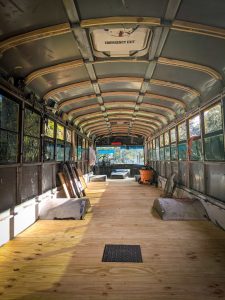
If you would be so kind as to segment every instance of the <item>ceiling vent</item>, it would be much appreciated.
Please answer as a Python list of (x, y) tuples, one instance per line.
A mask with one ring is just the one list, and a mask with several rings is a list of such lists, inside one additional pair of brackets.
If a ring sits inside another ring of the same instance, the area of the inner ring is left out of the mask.
[(94, 55), (98, 57), (133, 57), (144, 56), (148, 51), (150, 44), (152, 32), (149, 28), (138, 26), (134, 27), (128, 27), (130, 28), (123, 27), (113, 28), (91, 29), (90, 34)]

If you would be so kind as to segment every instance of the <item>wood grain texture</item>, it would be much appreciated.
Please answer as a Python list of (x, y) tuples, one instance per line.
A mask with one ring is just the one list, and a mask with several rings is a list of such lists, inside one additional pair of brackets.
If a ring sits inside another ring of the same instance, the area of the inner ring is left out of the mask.
[[(64, 299), (95, 300), (107, 299), (114, 300), (164, 300), (225, 299), (225, 232), (208, 221), (162, 221), (152, 210), (153, 200), (161, 193), (157, 188), (146, 185), (140, 185), (132, 180), (116, 180), (100, 183), (90, 183), (87, 192), (92, 205), (92, 212), (87, 214), (85, 220), (79, 221), (39, 221), (0, 249), (0, 300), (12, 299), (23, 300), (60, 300)], [(105, 244), (133, 244), (141, 246), (143, 259), (143, 264), (127, 263), (102, 263), (101, 260)]]

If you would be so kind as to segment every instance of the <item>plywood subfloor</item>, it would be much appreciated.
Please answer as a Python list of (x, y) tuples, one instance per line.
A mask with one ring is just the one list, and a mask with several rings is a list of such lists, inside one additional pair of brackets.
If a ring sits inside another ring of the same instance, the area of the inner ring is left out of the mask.
[[(104, 183), (90, 183), (89, 188), (89, 196), (93, 206), (92, 210), (83, 221), (39, 221), (12, 241), (0, 249), (0, 299), (40, 300), (89, 299), (124, 299), (128, 300), (187, 299), (225, 299), (225, 232), (208, 221), (161, 221), (151, 210), (153, 199), (161, 193), (154, 187), (139, 185), (135, 182), (128, 180), (116, 180)], [(104, 245), (111, 244), (141, 244), (143, 263), (101, 263)]]

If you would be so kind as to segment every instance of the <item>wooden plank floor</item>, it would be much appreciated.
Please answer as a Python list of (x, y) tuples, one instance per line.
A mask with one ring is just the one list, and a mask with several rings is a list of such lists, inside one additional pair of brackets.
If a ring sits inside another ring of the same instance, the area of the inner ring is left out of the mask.
[[(161, 193), (154, 187), (144, 186), (128, 180), (117, 180), (104, 183), (90, 183), (88, 192), (93, 208), (93, 212), (88, 214), (84, 221), (39, 221), (0, 249), (0, 299), (40, 300), (89, 299), (124, 299), (129, 300), (156, 299), (225, 299), (225, 232), (208, 221), (195, 222), (173, 221), (161, 221), (151, 210), (153, 199)], [(141, 244), (143, 263), (101, 263), (104, 245), (108, 243), (121, 244)]]

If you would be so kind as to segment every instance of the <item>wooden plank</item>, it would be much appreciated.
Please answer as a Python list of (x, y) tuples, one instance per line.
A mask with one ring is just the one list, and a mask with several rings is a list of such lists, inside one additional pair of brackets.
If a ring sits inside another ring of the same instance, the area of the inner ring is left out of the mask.
[(61, 172), (59, 172), (58, 175), (64, 191), (66, 196), (66, 198), (71, 198), (70, 195), (69, 191), (66, 184), (64, 177), (64, 174)]
[(76, 188), (74, 185), (72, 176), (71, 176), (68, 168), (66, 164), (64, 164), (63, 167), (63, 172), (65, 179), (67, 183), (67, 186), (70, 192), (71, 198), (76, 198), (78, 196)]
[[(93, 212), (87, 214), (85, 220), (79, 221), (39, 221), (0, 249), (0, 299), (17, 299), (29, 300), (46, 299), (55, 300), (68, 299), (95, 300), (107, 299), (120, 300), (124, 299), (139, 300), (162, 300), (225, 299), (225, 232), (208, 221), (163, 221), (151, 210), (154, 199), (162, 192), (157, 188), (145, 185), (139, 185), (130, 179), (90, 183), (86, 191), (92, 205)], [(139, 244), (142, 250), (143, 264), (119, 263), (101, 263), (105, 243), (120, 244)]]
[(77, 168), (77, 171), (81, 182), (83, 187), (83, 189), (84, 191), (87, 187), (87, 185), (84, 179), (83, 174), (80, 168)]

